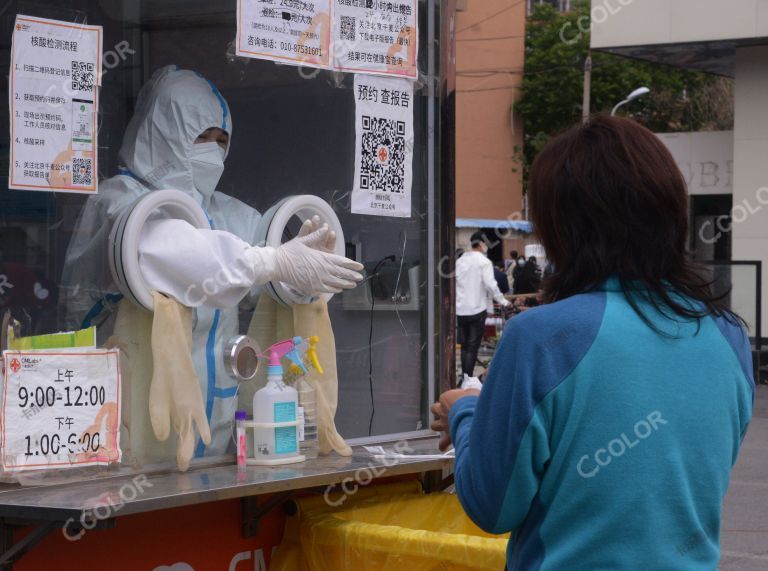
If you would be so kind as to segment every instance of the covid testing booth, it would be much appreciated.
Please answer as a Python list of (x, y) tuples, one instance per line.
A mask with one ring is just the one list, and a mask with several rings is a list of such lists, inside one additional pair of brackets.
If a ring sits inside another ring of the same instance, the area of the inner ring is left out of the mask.
[[(0, 569), (267, 569), (274, 562), (290, 516), (315, 501), (332, 506), (390, 489), (428, 491), (446, 484), (453, 460), (438, 451), (436, 435), (429, 430), (429, 404), (453, 382), (454, 316), (451, 279), (453, 246), (454, 1), (429, 0), (10, 0), (0, 8), (0, 52), (6, 75), (8, 110), (1, 114), (0, 183), (0, 304), (2, 364), (0, 408)], [(278, 568), (295, 569), (283, 556)]]

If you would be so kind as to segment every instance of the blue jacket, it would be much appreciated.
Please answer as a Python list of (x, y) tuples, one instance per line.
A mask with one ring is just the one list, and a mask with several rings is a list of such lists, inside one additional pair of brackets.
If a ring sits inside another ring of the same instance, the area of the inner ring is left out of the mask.
[(456, 402), (449, 415), (450, 431), (456, 450), (455, 475), (457, 493), (465, 510), (482, 529), (494, 533), (513, 532), (506, 552), (509, 570), (631, 570), (646, 569), (715, 570), (718, 562), (721, 507), (729, 482), (729, 476), (751, 417), (754, 390), (750, 344), (743, 328), (724, 317), (707, 317), (701, 320), (665, 319), (647, 301), (639, 304), (650, 320), (667, 335), (656, 333), (633, 311), (613, 277), (597, 290), (525, 312), (511, 320), (504, 333), (480, 397), (465, 397)]

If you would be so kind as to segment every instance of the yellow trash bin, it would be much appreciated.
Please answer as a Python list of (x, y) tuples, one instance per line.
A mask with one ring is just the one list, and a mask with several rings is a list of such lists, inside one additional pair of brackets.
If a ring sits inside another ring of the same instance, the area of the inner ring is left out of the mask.
[(299, 499), (297, 514), (288, 519), (284, 539), (270, 567), (271, 571), (367, 571), (400, 569), (410, 571), (504, 570), (508, 536), (494, 536), (481, 531), (465, 514), (455, 495), (444, 493), (424, 494), (417, 490), (404, 490), (404, 484), (366, 489), (368, 493), (345, 501), (340, 507), (334, 508), (320, 498)]

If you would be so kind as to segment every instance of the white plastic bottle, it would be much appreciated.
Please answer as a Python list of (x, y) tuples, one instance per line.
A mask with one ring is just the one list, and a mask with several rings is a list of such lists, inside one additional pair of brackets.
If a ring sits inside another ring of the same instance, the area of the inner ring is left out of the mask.
[(299, 436), (301, 453), (308, 458), (316, 458), (318, 455), (319, 447), (317, 421), (317, 413), (315, 389), (304, 377), (299, 377), (297, 382), (299, 405), (299, 416), (303, 421), (303, 428), (300, 432)]
[(300, 454), (298, 435), (299, 430), (298, 409), (298, 395), (297, 390), (284, 384), (283, 371), (280, 360), (283, 355), (276, 345), (270, 351), (270, 363), (268, 369), (268, 381), (265, 387), (256, 392), (253, 399), (254, 447), (254, 457), (249, 459), (248, 463), (253, 464), (268, 465), (285, 464), (304, 461), (305, 457)]

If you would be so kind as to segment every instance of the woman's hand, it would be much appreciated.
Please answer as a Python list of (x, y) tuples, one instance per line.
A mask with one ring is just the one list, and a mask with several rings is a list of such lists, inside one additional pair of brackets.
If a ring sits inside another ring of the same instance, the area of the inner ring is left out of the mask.
[(464, 390), (458, 389), (454, 389), (445, 392), (439, 396), (439, 401), (431, 405), (431, 411), (435, 418), (431, 425), (433, 431), (441, 433), (441, 438), (439, 442), (439, 447), (441, 451), (446, 451), (451, 444), (448, 422), (448, 416), (453, 405), (461, 398), (469, 396), (478, 396), (481, 391), (473, 389)]

